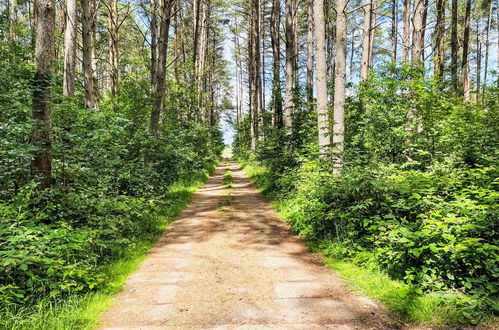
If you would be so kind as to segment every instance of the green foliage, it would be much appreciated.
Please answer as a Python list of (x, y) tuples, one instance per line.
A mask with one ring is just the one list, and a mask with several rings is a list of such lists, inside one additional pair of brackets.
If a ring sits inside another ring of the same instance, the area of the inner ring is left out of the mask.
[(476, 322), (498, 311), (499, 245), (497, 220), (499, 216), (499, 188), (497, 163), (499, 112), (497, 87), (485, 91), (482, 103), (464, 103), (451, 95), (439, 80), (423, 79), (420, 69), (415, 70), (409, 67), (395, 68), (390, 66), (371, 76), (371, 80), (361, 85), (356, 95), (346, 100), (345, 167), (339, 175), (333, 175), (331, 164), (318, 156), (316, 116), (303, 108), (295, 116), (295, 130), (291, 136), (270, 127), (264, 141), (260, 142), (255, 155), (248, 151), (248, 137), (243, 130), (250, 124), (245, 120), (241, 125), (235, 146), (235, 154), (255, 182), (278, 207), (295, 231), (314, 242), (318, 242), (326, 255), (370, 268), (379, 268), (393, 279), (404, 283), (395, 290), (401, 299), (397, 304), (435, 295), (442, 297), (452, 297), (452, 304), (441, 299), (433, 300), (455, 309), (448, 322)]
[[(98, 109), (85, 109), (81, 101), (81, 91), (77, 91), (77, 99), (64, 98), (57, 84), (54, 89), (53, 115), (53, 189), (41, 192), (36, 190), (37, 182), (30, 174), (30, 164), (34, 150), (30, 143), (31, 125), (31, 87), (32, 67), (28, 62), (31, 57), (30, 49), (17, 42), (0, 42), (0, 109), (2, 113), (0, 120), (0, 320), (0, 328), (10, 328), (7, 316), (18, 310), (32, 311), (36, 306), (56, 304), (80, 295), (106, 289), (110, 276), (106, 270), (112, 265), (125, 258), (132, 251), (144, 252), (158, 235), (187, 202), (194, 186), (206, 178), (206, 169), (216, 161), (223, 148), (222, 137), (217, 128), (209, 128), (189, 120), (167, 121), (161, 124), (155, 137), (147, 134), (151, 105), (148, 80), (123, 73), (119, 94), (115, 99), (105, 98)], [(151, 155), (151, 166), (144, 166), (145, 155)], [(55, 76), (56, 83), (61, 77)]]

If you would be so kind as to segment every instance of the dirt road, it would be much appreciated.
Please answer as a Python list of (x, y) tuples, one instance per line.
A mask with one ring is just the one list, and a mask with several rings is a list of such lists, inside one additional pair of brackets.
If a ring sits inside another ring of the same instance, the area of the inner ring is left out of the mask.
[[(388, 312), (380, 304), (351, 292), (348, 286), (336, 275), (325, 267), (320, 256), (310, 253), (300, 239), (291, 233), (287, 224), (281, 220), (234, 161), (227, 165), (223, 161), (205, 186), (194, 195), (192, 202), (166, 232), (137, 271), (129, 277), (123, 290), (115, 299), (115, 304), (104, 316), (102, 329), (360, 329), (384, 329), (397, 327)], [(233, 188), (224, 187), (223, 176), (226, 167), (233, 172)]]

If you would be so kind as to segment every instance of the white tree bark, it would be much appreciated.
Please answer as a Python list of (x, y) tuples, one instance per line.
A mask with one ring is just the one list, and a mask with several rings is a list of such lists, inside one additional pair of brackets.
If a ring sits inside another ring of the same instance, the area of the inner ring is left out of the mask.
[(344, 134), (344, 118), (345, 96), (345, 82), (346, 60), (346, 45), (347, 23), (347, 11), (346, 6), (347, 0), (337, 0), (336, 5), (336, 46), (335, 69), (335, 83), (334, 92), (333, 117), (334, 121), (333, 128), (333, 144), (334, 148), (333, 153), (333, 162), (336, 174), (340, 171), (343, 166)]
[(324, 7), (324, 0), (314, 0), (314, 23), (315, 27), (316, 69), (315, 75), (316, 79), (317, 115), (318, 113), (318, 128), (319, 150), (321, 155), (324, 156), (328, 154), (331, 142), (330, 133), (330, 124), (329, 120), (327, 76), (327, 69), (325, 43), (325, 30)]

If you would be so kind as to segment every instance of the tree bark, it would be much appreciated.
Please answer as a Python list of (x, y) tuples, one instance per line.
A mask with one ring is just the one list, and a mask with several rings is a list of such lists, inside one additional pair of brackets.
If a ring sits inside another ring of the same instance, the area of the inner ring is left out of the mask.
[(462, 94), (464, 102), (470, 101), (470, 88), (469, 65), (468, 61), (469, 57), (469, 48), (470, 36), (471, 14), (471, 0), (467, 0), (466, 4), (465, 19), (465, 23), (463, 41), (463, 50), (461, 67), (462, 77)]
[(32, 109), (32, 115), (34, 120), (31, 137), (31, 141), (36, 150), (32, 162), (31, 167), (32, 175), (38, 177), (40, 182), (37, 188), (43, 190), (51, 187), (52, 183), (52, 88), (54, 45), (55, 19), (55, 4), (54, 0), (38, 0), (35, 2), (36, 24), (35, 55), (35, 74), (33, 84)]
[(292, 133), (293, 121), (293, 116), (295, 108), (294, 95), (295, 70), (296, 58), (296, 48), (295, 41), (297, 31), (295, 23), (297, 20), (297, 8), (294, 4), (295, 0), (286, 0), (286, 29), (285, 33), (286, 39), (286, 90), (284, 112), (285, 110), (285, 126), (288, 133)]
[(423, 27), (424, 15), (424, 0), (415, 0), (414, 6), (413, 23), (414, 31), (413, 29), (412, 46), (411, 61), (414, 66), (422, 66), (423, 52), (423, 33), (424, 25)]
[(326, 57), (325, 40), (326, 39), (325, 32), (324, 5), (324, 0), (314, 0), (314, 6), (313, 10), (314, 14), (315, 36), (316, 45), (316, 91), (317, 103), (318, 125), (319, 153), (323, 156), (328, 155), (331, 142), (328, 102), (327, 69)]
[(67, 96), (74, 97), (75, 95), (76, 64), (77, 30), (77, 7), (76, 0), (67, 0), (66, 5), (66, 25), (64, 41), (64, 67), (63, 90), (63, 94)]
[(361, 67), (361, 81), (367, 80), (369, 76), (370, 56), (371, 53), (370, 48), (371, 42), (370, 37), (371, 39), (372, 21), (371, 23), (372, 15), (372, 0), (366, 0), (364, 8), (364, 14), (363, 35), (362, 44)]
[(273, 119), (273, 127), (282, 127), (282, 117), (283, 113), (282, 104), (282, 98), (280, 78), (280, 20), (281, 22), (280, 8), (281, 0), (273, 0), (271, 18), (270, 30), (273, 59), (273, 68), (272, 91)]
[(118, 82), (118, 68), (119, 64), (118, 43), (119, 34), (118, 29), (118, 0), (111, 0), (108, 9), (108, 64), (109, 88), (113, 98), (117, 95)]
[(150, 6), (151, 10), (151, 19), (150, 23), (151, 37), (151, 83), (152, 89), (153, 93), (156, 85), (157, 78), (158, 56), (158, 38), (157, 34), (158, 30), (157, 13), (158, 8), (157, 4), (157, 0), (151, 0)]
[(481, 8), (478, 8), (479, 13), (478, 15), (477, 34), (478, 36), (476, 40), (476, 53), (477, 59), (476, 76), (476, 82), (477, 100), (479, 91), (480, 93), (481, 87), (482, 65), (482, 55), (483, 33), (483, 20)]
[(254, 1), (251, 0), (249, 10), (250, 12), (248, 34), (248, 71), (249, 93), (249, 106), (250, 134), (251, 146), (250, 144), (251, 151), (256, 152), (257, 132), (257, 125), (256, 123), (258, 115), (257, 109), (258, 105), (257, 83), (256, 78), (258, 72), (256, 68), (255, 55), (255, 44), (256, 42), (255, 37), (257, 33), (257, 19), (255, 19), (255, 14)]
[(442, 77), (444, 72), (445, 54), (445, 12), (446, 0), (437, 0), (436, 4), (437, 16), (435, 31), (436, 56), (435, 57), (435, 75)]
[[(484, 70), (483, 91), (481, 92), (485, 92), (485, 89), (487, 85), (488, 71), (489, 54), (490, 46), (490, 36), (492, 21), (492, 1), (490, 1), (489, 4), (489, 10), (487, 22), (487, 28), (485, 46), (485, 55)], [(499, 39), (499, 35), (498, 33), (498, 37)], [(499, 8), (498, 11), (499, 13)]]
[(333, 109), (334, 115), (333, 134), (333, 147), (334, 145), (333, 158), (334, 170), (337, 174), (343, 166), (344, 134), (344, 118), (345, 96), (345, 81), (346, 59), (346, 41), (347, 27), (346, 6), (347, 0), (337, 0), (336, 5), (336, 46), (335, 69), (334, 100)]
[(391, 10), (392, 10), (391, 32), (391, 62), (395, 64), (397, 59), (397, 43), (398, 37), (397, 39), (398, 17), (398, 0), (392, 0), (392, 6)]
[(314, 108), (313, 101), (313, 74), (314, 52), (313, 48), (314, 34), (314, 0), (307, 0), (307, 71), (306, 90), (308, 107), (310, 112), (312, 112)]
[(410, 22), (411, 4), (411, 0), (404, 0), (404, 4), (403, 23), (404, 23), (403, 28), (403, 44), (402, 57), (403, 63), (407, 63), (408, 61), (410, 46)]
[(458, 17), (458, 0), (452, 0), (452, 6), (451, 10), (452, 12), (451, 25), (452, 23), (451, 32), (451, 75), (452, 85), (454, 93), (457, 93), (458, 89), (458, 80), (457, 76), (458, 64), (458, 21), (457, 23)]
[(87, 0), (81, 0), (82, 12), (82, 33), (83, 55), (84, 86), (85, 92), (85, 102), (86, 108), (94, 108), (95, 104), (94, 93), (95, 89), (94, 85), (93, 58), (94, 41), (92, 35), (93, 17), (91, 7), (91, 3)]
[[(153, 88), (154, 91), (153, 96), (153, 106), (151, 112), (149, 127), (149, 134), (153, 136), (157, 134), (160, 118), (161, 111), (163, 107), (166, 87), (166, 76), (167, 56), (169, 36), (170, 20), (171, 11), (173, 0), (162, 0), (160, 19), (160, 30), (158, 42), (158, 62), (156, 84)], [(149, 164), (149, 161), (145, 162)]]

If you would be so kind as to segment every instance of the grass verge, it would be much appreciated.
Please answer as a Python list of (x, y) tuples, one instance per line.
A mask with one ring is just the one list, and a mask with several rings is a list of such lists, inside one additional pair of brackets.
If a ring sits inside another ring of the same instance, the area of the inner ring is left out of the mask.
[(128, 250), (124, 252), (122, 257), (105, 268), (106, 282), (98, 291), (88, 293), (84, 295), (78, 294), (71, 295), (67, 298), (56, 301), (41, 298), (36, 305), (25, 307), (16, 307), (4, 310), (0, 314), (0, 329), (42, 329), (90, 329), (100, 324), (101, 314), (111, 306), (114, 295), (120, 291), (127, 277), (132, 274), (146, 257), (147, 253), (162, 233), (175, 219), (180, 212), (190, 203), (192, 194), (204, 184), (216, 167), (216, 163), (212, 162), (206, 169), (197, 172), (193, 175), (172, 185), (167, 194), (168, 203), (160, 210), (156, 216), (160, 217), (159, 225), (150, 234), (132, 242)]
[[(381, 301), (386, 306), (400, 315), (403, 321), (424, 327), (447, 327), (472, 320), (476, 317), (471, 313), (476, 313), (476, 305), (481, 303), (471, 297), (458, 292), (435, 292), (420, 294), (407, 294), (407, 284), (391, 279), (387, 273), (373, 265), (359, 265), (350, 260), (340, 260), (336, 258), (328, 257), (328, 250), (338, 243), (323, 241), (308, 241), (308, 242), (313, 251), (323, 253), (326, 258), (326, 265), (337, 272), (359, 292), (371, 298)], [(290, 200), (276, 194), (274, 187), (274, 178), (267, 168), (253, 162), (241, 164), (245, 172), (278, 212), (282, 218), (287, 220), (293, 211), (288, 205)], [(485, 322), (480, 323), (486, 328), (495, 328), (497, 320), (484, 315)]]

